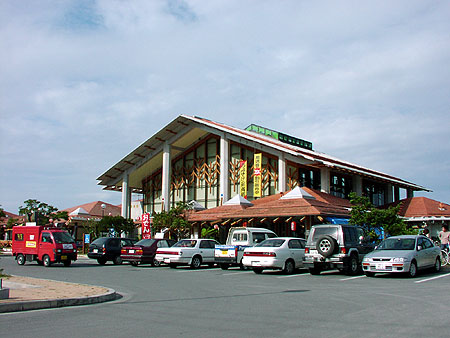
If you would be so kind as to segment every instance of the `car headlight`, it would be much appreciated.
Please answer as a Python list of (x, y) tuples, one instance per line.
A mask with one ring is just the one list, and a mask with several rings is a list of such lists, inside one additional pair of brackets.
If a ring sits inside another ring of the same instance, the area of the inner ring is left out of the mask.
[(363, 260), (363, 262), (369, 262), (370, 260), (370, 258), (368, 257), (364, 257)]
[(406, 259), (402, 257), (400, 258), (395, 258), (394, 257), (393, 262), (402, 262), (406, 261)]
[(58, 252), (56, 253), (61, 253), (63, 251), (60, 249), (55, 250)]

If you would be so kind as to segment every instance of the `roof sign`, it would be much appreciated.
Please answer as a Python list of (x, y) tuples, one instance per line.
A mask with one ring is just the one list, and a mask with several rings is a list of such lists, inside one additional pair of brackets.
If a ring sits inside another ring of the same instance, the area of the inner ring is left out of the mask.
[(270, 129), (253, 124), (252, 124), (245, 129), (245, 130), (254, 132), (268, 136), (278, 140), (282, 142), (303, 148), (310, 150), (312, 150), (313, 146), (311, 142), (288, 135), (280, 132), (274, 131)]

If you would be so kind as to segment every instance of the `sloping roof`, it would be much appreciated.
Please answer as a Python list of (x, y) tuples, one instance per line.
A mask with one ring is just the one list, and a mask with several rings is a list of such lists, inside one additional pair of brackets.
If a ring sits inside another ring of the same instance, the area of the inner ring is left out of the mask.
[(6, 225), (9, 219), (17, 219), (19, 223), (20, 222), (24, 222), (26, 221), (26, 217), (25, 216), (21, 216), (4, 210), (5, 217), (0, 217), (0, 225)]
[(69, 214), (70, 216), (81, 215), (89, 215), (89, 214), (84, 208), (80, 207), (76, 209)]
[(344, 161), (320, 152), (306, 149), (285, 143), (270, 137), (253, 132), (233, 127), (220, 123), (214, 122), (204, 118), (184, 115), (180, 115), (166, 126), (159, 131), (97, 178), (101, 182), (97, 184), (106, 186), (104, 189), (121, 190), (123, 172), (136, 173), (136, 177), (130, 177), (129, 185), (132, 189), (139, 190), (143, 176), (155, 171), (161, 167), (161, 153), (163, 145), (166, 141), (175, 143), (171, 155), (176, 156), (182, 152), (184, 147), (190, 146), (197, 140), (210, 132), (220, 135), (225, 133), (230, 136), (246, 140), (275, 151), (281, 151), (294, 157), (305, 160), (310, 161), (312, 166), (321, 167), (327, 167), (338, 170), (355, 173), (359, 175), (392, 183), (404, 188), (410, 188), (416, 190), (431, 191), (424, 187), (387, 174)]
[(309, 188), (303, 187), (304, 192), (311, 197), (307, 198), (301, 197), (283, 199), (283, 195), (285, 196), (290, 193), (272, 195), (259, 199), (253, 201), (251, 206), (247, 204), (225, 205), (190, 214), (188, 218), (189, 221), (216, 221), (227, 218), (241, 218), (264, 217), (283, 217), (312, 215), (335, 216), (342, 216), (347, 217), (349, 213), (350, 204), (348, 200), (343, 199), (324, 193)]
[[(107, 216), (109, 215), (114, 216), (118, 216), (121, 214), (121, 210), (120, 206), (113, 205), (105, 202), (99, 201), (94, 201), (96, 202), (92, 202), (76, 206), (62, 210), (62, 211), (66, 211), (70, 214), (77, 209), (81, 208), (85, 211), (91, 216)], [(101, 206), (103, 204), (105, 204), (106, 208), (105, 206), (104, 212)]]
[(432, 216), (441, 217), (450, 217), (450, 205), (445, 203), (424, 197), (413, 197), (411, 198), (407, 198), (390, 204), (387, 206), (395, 206), (401, 204), (399, 212), (400, 216), (409, 218), (412, 217), (428, 217)]

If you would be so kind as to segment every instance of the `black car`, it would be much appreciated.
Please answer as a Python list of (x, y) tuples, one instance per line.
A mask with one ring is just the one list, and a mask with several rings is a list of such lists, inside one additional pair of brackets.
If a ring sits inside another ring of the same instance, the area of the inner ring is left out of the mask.
[(88, 257), (92, 259), (96, 259), (99, 264), (104, 265), (108, 261), (112, 261), (115, 265), (122, 264), (121, 254), (121, 248), (127, 246), (131, 246), (134, 244), (134, 240), (128, 238), (106, 237), (101, 237), (92, 242), (89, 247)]

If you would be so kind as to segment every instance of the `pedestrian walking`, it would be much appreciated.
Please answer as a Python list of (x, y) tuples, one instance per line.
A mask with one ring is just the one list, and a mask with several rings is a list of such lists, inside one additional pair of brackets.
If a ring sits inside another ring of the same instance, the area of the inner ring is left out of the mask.
[(441, 244), (441, 250), (448, 250), (449, 246), (450, 237), (450, 233), (447, 225), (443, 225), (442, 227), (442, 231), (440, 232), (439, 233), (439, 237)]

